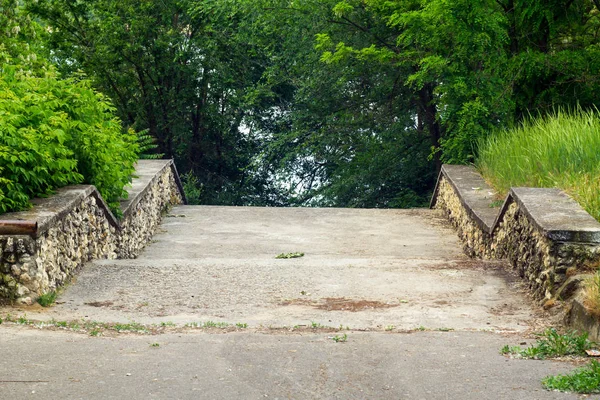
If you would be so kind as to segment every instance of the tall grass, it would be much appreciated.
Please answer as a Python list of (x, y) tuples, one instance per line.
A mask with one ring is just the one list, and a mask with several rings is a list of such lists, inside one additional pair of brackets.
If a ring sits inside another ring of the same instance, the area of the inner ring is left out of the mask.
[(500, 132), (479, 143), (479, 156), (476, 165), (487, 181), (501, 193), (507, 193), (511, 186), (556, 187), (564, 190), (572, 196), (592, 215), (600, 222), (600, 114), (596, 111), (585, 111), (579, 110), (568, 112), (561, 110), (546, 118), (534, 118), (513, 129)]

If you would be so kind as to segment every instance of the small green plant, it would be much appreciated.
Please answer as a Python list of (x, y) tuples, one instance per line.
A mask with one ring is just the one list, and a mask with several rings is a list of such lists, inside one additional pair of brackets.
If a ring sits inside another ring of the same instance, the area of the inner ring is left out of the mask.
[(79, 330), (80, 328), (80, 324), (74, 321), (73, 321), (69, 323), (68, 327), (73, 330)]
[(93, 329), (89, 332), (90, 337), (91, 336), (96, 337), (100, 335), (101, 333), (101, 331), (97, 328), (95, 328)]
[(421, 326), (418, 327), (414, 330), (420, 331), (424, 331), (428, 330), (427, 328), (421, 325)]
[(248, 324), (246, 323), (236, 323), (235, 326), (240, 329), (246, 329), (248, 326)]
[(19, 324), (24, 325), (29, 324), (29, 320), (25, 317), (27, 316), (20, 316), (17, 320), (16, 322)]
[(57, 327), (63, 328), (67, 328), (68, 326), (68, 325), (67, 321), (58, 321), (52, 320), (52, 324)]
[(188, 173), (181, 175), (182, 184), (188, 205), (197, 205), (201, 204), (203, 186), (200, 182), (198, 177), (194, 175), (192, 171), (188, 172)]
[(218, 322), (208, 321), (203, 324), (203, 327), (208, 328), (225, 328), (229, 326), (229, 324), (224, 322)]
[(276, 259), (286, 259), (299, 258), (304, 256), (304, 253), (299, 252), (295, 252), (293, 253), (282, 253), (276, 256)]
[(571, 355), (575, 355), (582, 356), (586, 354), (585, 351), (593, 347), (594, 343), (588, 340), (588, 335), (585, 333), (579, 335), (572, 331), (565, 334), (558, 333), (555, 328), (549, 328), (541, 334), (536, 335), (540, 338), (536, 342), (536, 344), (524, 349), (519, 346), (505, 346), (501, 349), (501, 353), (507, 355), (514, 355), (522, 358), (533, 359), (544, 359), (550, 357), (559, 357)]
[(320, 329), (325, 328), (327, 327), (317, 322), (311, 322), (311, 328), (314, 329)]
[(385, 327), (385, 331), (393, 331), (395, 328), (395, 326), (393, 325), (389, 325)]
[(117, 323), (112, 326), (112, 328), (118, 332), (126, 331), (137, 332), (147, 332), (147, 327), (139, 323), (133, 322), (129, 323)]
[(435, 330), (442, 332), (449, 332), (454, 330), (453, 328), (443, 327), (439, 328), (438, 328)]
[(506, 345), (502, 347), (500, 351), (500, 354), (505, 355), (517, 354), (521, 352), (522, 350), (523, 349), (519, 346), (512, 346)]
[(37, 302), (43, 307), (48, 307), (52, 306), (55, 302), (57, 298), (58, 295), (56, 291), (51, 291), (49, 292), (44, 294), (38, 297)]
[(160, 324), (160, 327), (174, 327), (176, 326), (173, 322), (169, 321), (165, 322), (161, 322)]
[(331, 338), (334, 342), (338, 343), (342, 342), (346, 342), (348, 339), (347, 333), (342, 335), (336, 335)]
[(149, 346), (152, 347), (156, 348), (161, 346), (160, 345), (159, 343), (153, 343)]
[(567, 375), (549, 376), (542, 380), (542, 385), (549, 390), (556, 390), (566, 392), (587, 393), (600, 393), (600, 363), (593, 359), (590, 364), (576, 370), (572, 373)]

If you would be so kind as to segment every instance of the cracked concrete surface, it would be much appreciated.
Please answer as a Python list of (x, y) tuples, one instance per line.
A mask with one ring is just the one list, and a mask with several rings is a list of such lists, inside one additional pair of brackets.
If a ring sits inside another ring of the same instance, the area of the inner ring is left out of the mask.
[[(2, 307), (0, 314), (24, 315), (33, 320), (83, 320), (107, 322), (184, 323), (208, 321), (248, 324), (248, 328), (234, 331), (167, 328), (159, 335), (109, 334), (96, 338), (81, 333), (24, 327), (12, 322), (0, 324), (0, 398), (23, 399), (46, 397), (93, 399), (147, 398), (216, 399), (573, 399), (579, 396), (545, 391), (539, 382), (546, 375), (569, 372), (574, 366), (567, 362), (512, 360), (499, 355), (499, 347), (532, 342), (530, 331), (539, 327), (539, 310), (531, 304), (522, 285), (501, 263), (469, 260), (461, 252), (455, 232), (431, 210), (287, 209), (184, 206), (174, 208), (153, 241), (136, 260), (98, 261), (86, 265), (59, 297), (56, 307)], [(278, 253), (305, 252), (302, 258), (275, 260)], [(324, 329), (310, 330), (311, 325), (345, 327), (342, 333)], [(331, 336), (347, 334), (347, 342), (335, 342)], [(289, 331), (295, 325), (307, 327)]]
[[(59, 319), (87, 318), (99, 321), (134, 321), (148, 323), (167, 321), (181, 323), (202, 321), (241, 322), (254, 326), (290, 326), (316, 323), (332, 326), (349, 326), (355, 329), (381, 329), (392, 325), (401, 330), (415, 327), (522, 331), (527, 329), (533, 312), (520, 285), (501, 263), (469, 260), (461, 253), (455, 233), (431, 210), (368, 210), (346, 209), (197, 207), (183, 206), (174, 208), (151, 245), (135, 260), (97, 261), (87, 265), (59, 299), (59, 305), (48, 310), (29, 309), (28, 315)], [(350, 312), (342, 306), (332, 310), (318, 306), (332, 297), (340, 302), (367, 302), (363, 309)], [(303, 252), (305, 257), (292, 259), (275, 259), (279, 253)], [(369, 306), (368, 301), (381, 303), (384, 307)]]

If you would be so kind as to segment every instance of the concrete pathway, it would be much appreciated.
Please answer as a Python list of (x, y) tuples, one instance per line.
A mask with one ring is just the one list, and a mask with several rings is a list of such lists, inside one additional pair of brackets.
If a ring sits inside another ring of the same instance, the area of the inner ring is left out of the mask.
[[(497, 353), (501, 345), (531, 342), (530, 332), (541, 329), (539, 310), (532, 307), (520, 282), (500, 263), (469, 260), (462, 254), (455, 233), (431, 210), (379, 210), (205, 207), (175, 207), (150, 245), (137, 260), (99, 261), (87, 265), (51, 308), (32, 307), (0, 309), (0, 315), (22, 316), (22, 322), (56, 320), (89, 327), (85, 333), (28, 328), (15, 323), (0, 324), (0, 398), (62, 397), (67, 398), (269, 398), (302, 399), (326, 398), (387, 399), (563, 399), (577, 396), (543, 391), (539, 382), (543, 376), (574, 368), (566, 362), (509, 360)], [(156, 335), (116, 334), (114, 330), (96, 331), (101, 336), (91, 338), (89, 325), (154, 324), (148, 330)], [(279, 253), (304, 252), (301, 258), (275, 259)]]

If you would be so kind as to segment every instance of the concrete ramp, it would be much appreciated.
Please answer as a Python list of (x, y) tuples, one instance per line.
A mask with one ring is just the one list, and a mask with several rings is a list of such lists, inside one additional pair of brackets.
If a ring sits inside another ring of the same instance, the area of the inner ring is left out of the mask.
[[(43, 311), (40, 317), (71, 320), (81, 318), (111, 322), (132, 320), (143, 323), (172, 322), (178, 324), (208, 321), (247, 324), (251, 327), (342, 326), (352, 329), (391, 330), (436, 329), (522, 331), (528, 328), (534, 314), (518, 284), (500, 263), (469, 260), (463, 255), (454, 231), (432, 210), (387, 210), (181, 206), (173, 209), (163, 223), (161, 231), (136, 260), (99, 261), (87, 265), (61, 297), (58, 306)], [(305, 253), (301, 258), (275, 259), (280, 253)], [(27, 314), (35, 318), (35, 310), (29, 310)]]

